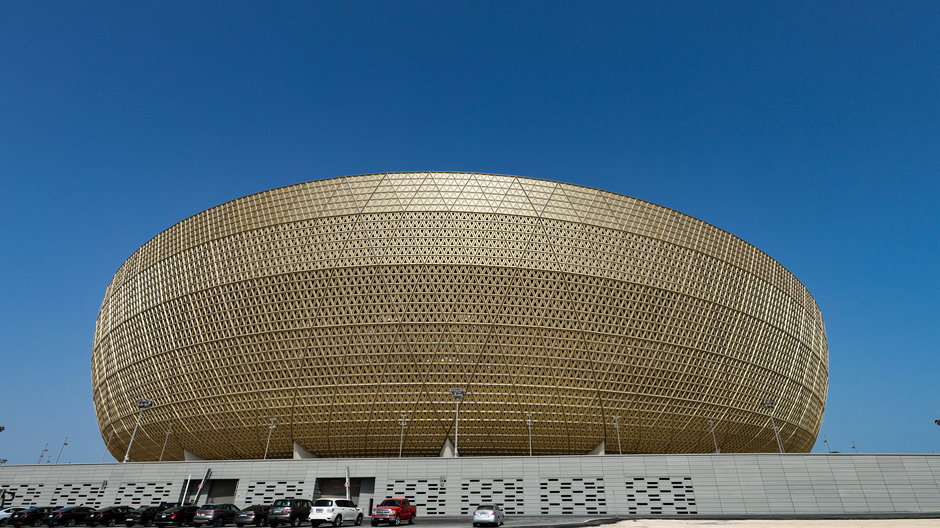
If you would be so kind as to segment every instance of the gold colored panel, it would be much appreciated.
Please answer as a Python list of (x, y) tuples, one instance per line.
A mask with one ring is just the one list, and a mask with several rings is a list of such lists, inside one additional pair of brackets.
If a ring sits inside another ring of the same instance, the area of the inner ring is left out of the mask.
[(183, 449), (208, 459), (261, 458), (273, 418), (269, 457), (290, 457), (294, 440), (318, 456), (396, 456), (399, 450), (401, 414), (407, 415), (403, 447), (405, 456), (436, 456), (447, 437), (453, 437), (455, 406), (450, 387), (468, 389), (460, 409), (459, 446), (462, 456), (528, 454), (527, 412), (533, 416), (532, 441), (535, 454), (586, 453), (605, 440), (609, 452), (625, 453), (711, 452), (710, 420), (715, 423), (717, 441), (724, 452), (756, 452), (777, 450), (762, 401), (771, 399), (787, 452), (807, 452), (814, 444), (824, 408), (828, 380), (826, 339), (821, 313), (805, 287), (773, 259), (734, 236), (686, 215), (626, 196), (552, 181), (483, 174), (389, 173), (315, 181), (259, 193), (204, 211), (155, 236), (124, 263), (108, 286), (96, 326), (92, 365), (94, 399), (102, 435), (115, 457), (122, 457), (136, 420), (135, 398), (153, 398), (157, 405), (144, 413), (131, 458), (157, 460), (170, 422), (174, 429), (163, 459), (182, 459)]

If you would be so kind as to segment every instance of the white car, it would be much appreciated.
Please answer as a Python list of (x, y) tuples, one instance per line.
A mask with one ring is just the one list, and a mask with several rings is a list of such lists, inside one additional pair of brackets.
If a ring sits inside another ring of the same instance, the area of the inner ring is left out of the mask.
[(487, 524), (495, 526), (499, 526), (503, 524), (504, 520), (504, 513), (498, 504), (481, 504), (474, 510), (473, 517), (473, 526), (475, 527)]
[(363, 515), (362, 510), (355, 505), (351, 500), (341, 499), (318, 499), (313, 502), (308, 519), (311, 521), (313, 528), (323, 523), (329, 523), (333, 526), (341, 526), (343, 522), (351, 521), (357, 526), (362, 525)]

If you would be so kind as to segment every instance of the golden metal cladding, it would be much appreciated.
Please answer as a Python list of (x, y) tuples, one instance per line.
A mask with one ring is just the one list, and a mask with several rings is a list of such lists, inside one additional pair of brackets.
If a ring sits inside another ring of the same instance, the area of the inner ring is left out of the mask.
[(808, 452), (819, 431), (827, 390), (827, 345), (821, 312), (804, 286), (775, 260), (725, 231), (675, 211), (637, 199), (565, 183), (510, 176), (462, 173), (386, 173), (326, 179), (261, 192), (206, 210), (171, 227), (142, 246), (119, 268), (106, 292), (96, 326), (92, 364), (94, 402), (102, 435), (115, 458), (123, 457), (137, 419), (136, 398), (151, 398), (156, 404), (144, 412), (131, 452), (132, 460), (158, 460), (180, 460), (186, 451), (205, 459), (243, 459), (292, 456), (295, 444), (320, 457), (398, 456), (436, 456), (454, 434), (456, 402), (449, 389), (466, 388), (460, 408), (458, 446), (461, 456), (528, 454), (530, 429), (534, 454), (586, 454), (604, 441), (607, 453), (712, 453), (716, 442), (723, 452), (776, 452), (771, 413), (787, 452)]

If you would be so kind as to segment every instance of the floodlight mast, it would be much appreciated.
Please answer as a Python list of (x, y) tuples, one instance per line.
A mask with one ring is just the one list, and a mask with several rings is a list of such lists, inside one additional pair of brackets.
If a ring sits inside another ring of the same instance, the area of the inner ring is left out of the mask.
[(403, 457), (402, 456), (403, 450), (403, 441), (404, 429), (407, 424), (407, 417), (405, 413), (402, 413), (400, 416), (399, 425), (401, 430), (400, 435), (399, 458)]
[(154, 399), (138, 398), (136, 401), (136, 405), (138, 409), (136, 423), (125, 454), (122, 462), (125, 463), (129, 461), (129, 457), (133, 443), (141, 422), (143, 411), (151, 408), (154, 404)]
[(451, 388), (450, 390), (452, 397), (456, 400), (455, 423), (454, 453), (454, 457), (459, 457), (458, 443), (459, 435), (459, 413), (460, 403), (468, 391), (464, 388), (458, 387), (456, 388)]
[(271, 437), (273, 430), (277, 427), (274, 419), (272, 418), (270, 423), (268, 427), (270, 432), (268, 433), (266, 445), (263, 457), (263, 460), (267, 458)]
[(775, 407), (775, 402), (768, 400), (766, 400), (761, 403), (761, 407), (768, 410), (768, 415), (771, 421), (772, 426), (775, 437), (778, 447), (779, 453), (785, 453), (784, 447), (781, 438), (780, 434), (779, 429), (774, 419), (772, 411), (773, 411)]

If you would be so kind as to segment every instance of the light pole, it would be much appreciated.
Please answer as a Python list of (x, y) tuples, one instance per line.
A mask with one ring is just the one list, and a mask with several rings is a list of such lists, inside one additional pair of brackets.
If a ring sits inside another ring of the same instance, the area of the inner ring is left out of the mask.
[(137, 432), (141, 422), (143, 411), (150, 408), (154, 405), (154, 400), (143, 398), (137, 398), (136, 403), (138, 410), (137, 420), (124, 457), (123, 462), (124, 463), (128, 462), (131, 449)]
[(406, 414), (402, 413), (400, 416), (400, 419), (398, 423), (401, 429), (400, 434), (399, 459), (402, 457), (403, 445), (403, 440), (404, 430), (407, 424)]
[(268, 427), (270, 432), (268, 433), (266, 445), (263, 457), (263, 459), (266, 459), (270, 443), (271, 437), (273, 431), (276, 427), (275, 420), (272, 418), (270, 423)]
[(709, 431), (712, 437), (715, 450), (714, 453), (720, 453), (720, 449), (717, 442), (715, 428), (715, 423), (713, 420), (709, 420)]
[(622, 456), (622, 451), (620, 431), (620, 423), (619, 425), (620, 416), (618, 415), (613, 416), (614, 422), (613, 426), (617, 432), (618, 448), (618, 453)]
[(47, 442), (42, 449), (40, 453), (39, 457), (37, 461), (37, 464), (41, 464), (46, 452), (48, 451), (48, 442)]
[(450, 391), (456, 401), (455, 422), (454, 456), (459, 457), (458, 443), (459, 433), (459, 410), (460, 404), (467, 392), (465, 388), (451, 388)]
[(172, 433), (172, 429), (173, 425), (174, 424), (170, 423), (166, 432), (165, 439), (163, 446), (161, 450), (160, 456), (158, 461), (162, 461), (163, 456), (168, 442), (169, 437)]
[(780, 454), (785, 452), (778, 428), (774, 419), (772, 411), (773, 411), (775, 407), (775, 403), (772, 401), (766, 400), (761, 403), (761, 407), (768, 410), (768, 415), (771, 421), (772, 426), (775, 437), (778, 447)]
[(61, 447), (59, 452), (55, 463), (58, 464), (65, 446), (69, 445), (67, 441), (68, 437), (66, 436)]
[(109, 445), (110, 447), (110, 443), (114, 436), (116, 431), (112, 428), (105, 446), (105, 452), (102, 454), (101, 461), (103, 464), (106, 454), (107, 456)]
[(532, 445), (532, 412), (526, 412), (526, 421), (528, 429), (528, 436), (529, 454), (530, 458), (533, 454)]

